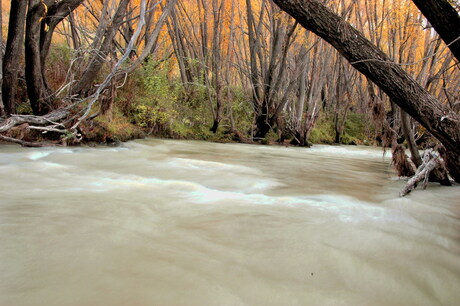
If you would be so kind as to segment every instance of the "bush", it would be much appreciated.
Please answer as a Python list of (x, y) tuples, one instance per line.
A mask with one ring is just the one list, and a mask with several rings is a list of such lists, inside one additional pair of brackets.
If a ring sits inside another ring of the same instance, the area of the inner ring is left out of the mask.
[(69, 68), (73, 55), (73, 50), (68, 46), (64, 44), (56, 44), (51, 47), (47, 62), (46, 69), (45, 73), (50, 87), (56, 89), (63, 85), (66, 80), (68, 68)]
[(80, 126), (81, 129), (86, 141), (100, 143), (108, 143), (121, 142), (144, 137), (143, 131), (138, 127), (132, 124), (121, 112), (116, 109), (115, 108), (111, 117), (101, 116), (95, 118), (94, 120), (86, 122)]
[(342, 144), (361, 144), (368, 143), (367, 138), (365, 119), (365, 115), (353, 112), (348, 114), (347, 120), (345, 124), (345, 129), (341, 141)]
[(308, 139), (310, 143), (317, 144), (332, 144), (335, 139), (335, 135), (334, 124), (332, 120), (328, 118), (323, 114), (321, 114), (316, 124), (312, 130)]
[(220, 133), (216, 135), (212, 134), (209, 130), (212, 122), (212, 115), (209, 106), (206, 87), (198, 83), (183, 86), (180, 81), (168, 76), (169, 66), (167, 62), (160, 64), (158, 62), (148, 61), (136, 75), (139, 81), (136, 85), (138, 88), (134, 101), (130, 107), (128, 113), (134, 123), (144, 129), (147, 133), (162, 137), (196, 139), (208, 140), (223, 137)]

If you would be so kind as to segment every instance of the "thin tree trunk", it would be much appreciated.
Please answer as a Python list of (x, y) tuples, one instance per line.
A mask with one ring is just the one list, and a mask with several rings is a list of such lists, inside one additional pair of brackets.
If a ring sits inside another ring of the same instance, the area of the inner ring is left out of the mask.
[(408, 145), (409, 149), (411, 153), (411, 159), (414, 164), (418, 169), (422, 163), (422, 159), (419, 153), (414, 136), (411, 126), (410, 121), (410, 117), (401, 109), (400, 108), (401, 126)]
[(81, 45), (81, 40), (78, 32), (76, 26), (74, 17), (72, 11), (69, 15), (69, 23), (71, 30), (71, 37), (73, 45), (74, 50), (79, 50)]

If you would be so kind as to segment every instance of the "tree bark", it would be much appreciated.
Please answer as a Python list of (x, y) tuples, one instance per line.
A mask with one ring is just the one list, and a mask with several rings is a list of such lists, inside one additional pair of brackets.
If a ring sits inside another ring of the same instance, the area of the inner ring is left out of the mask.
[(399, 106), (422, 125), (442, 143), (446, 148), (457, 156), (460, 156), (460, 117), (430, 94), (412, 78), (398, 65), (393, 62), (379, 49), (348, 23), (319, 2), (312, 0), (274, 0), (281, 8), (292, 16), (303, 26), (328, 42), (336, 49), (358, 70), (378, 86)]
[(411, 153), (411, 159), (417, 168), (422, 164), (422, 159), (418, 151), (418, 150), (412, 129), (411, 127), (410, 118), (402, 109), (400, 109), (401, 125), (402, 129), (408, 145), (409, 149)]
[(17, 80), (19, 72), (21, 54), (25, 23), (27, 6), (27, 1), (23, 0), (12, 0), (11, 3), (9, 24), (8, 27), (8, 34), (3, 66), (3, 73), (2, 96), (6, 114), (9, 115), (15, 112), (15, 108), (17, 88)]
[(446, 167), (450, 175), (456, 182), (460, 182), (460, 156), (455, 154), (451, 151), (447, 151), (443, 148), (442, 147), (439, 151), (444, 161), (445, 161)]
[(460, 16), (456, 9), (450, 4), (448, 0), (411, 0), (428, 20), (442, 39), (447, 45), (458, 61), (460, 62)]
[(49, 112), (51, 108), (51, 95), (45, 85), (42, 72), (42, 64), (40, 54), (40, 28), (41, 20), (46, 12), (46, 6), (40, 1), (29, 1), (29, 9), (27, 15), (26, 24), (25, 47), (25, 71), (28, 95), (33, 112), (36, 115), (43, 115)]
[[(3, 49), (3, 36), (1, 36), (0, 39), (0, 117), (5, 115), (3, 100), (1, 91), (2, 87), (3, 79), (3, 68), (2, 70), (3, 64), (3, 56), (4, 58)], [(3, 21), (2, 0), (0, 0), (0, 33), (3, 33)]]

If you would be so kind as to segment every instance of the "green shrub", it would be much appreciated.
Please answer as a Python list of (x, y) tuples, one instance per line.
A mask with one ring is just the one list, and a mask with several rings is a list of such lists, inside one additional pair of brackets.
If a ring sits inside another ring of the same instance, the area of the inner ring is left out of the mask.
[(168, 62), (160, 64), (158, 62), (148, 61), (136, 75), (138, 81), (136, 85), (138, 88), (136, 95), (127, 112), (134, 123), (142, 128), (149, 133), (160, 137), (182, 138), (205, 139), (210, 137), (209, 129), (212, 116), (210, 112), (206, 94), (206, 88), (198, 84), (191, 84), (186, 88), (177, 80), (168, 76)]
[(97, 116), (94, 120), (87, 122), (81, 126), (81, 129), (86, 141), (101, 143), (106, 143), (121, 142), (144, 137), (144, 134), (138, 126), (134, 125), (120, 112), (115, 108), (111, 117), (103, 116)]
[(332, 144), (335, 139), (335, 131), (333, 121), (325, 116), (324, 114), (321, 114), (316, 124), (311, 131), (309, 138), (309, 142), (316, 144)]
[(363, 144), (366, 142), (367, 138), (365, 119), (364, 115), (352, 112), (353, 113), (349, 113), (346, 121), (343, 135), (341, 141), (341, 143), (345, 144), (349, 144), (353, 143), (358, 144)]

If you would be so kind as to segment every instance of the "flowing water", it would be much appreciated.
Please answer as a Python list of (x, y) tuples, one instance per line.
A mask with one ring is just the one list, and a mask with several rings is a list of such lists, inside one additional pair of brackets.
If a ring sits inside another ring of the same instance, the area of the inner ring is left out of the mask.
[(406, 198), (399, 198), (398, 193), (405, 183), (395, 178), (388, 157), (383, 157), (381, 150), (372, 148), (317, 146), (311, 149), (148, 139), (125, 144), (118, 148), (66, 148), (24, 149), (13, 146), (0, 146), (0, 305), (348, 305), (460, 305), (460, 188), (430, 185), (427, 191), (416, 191)]

